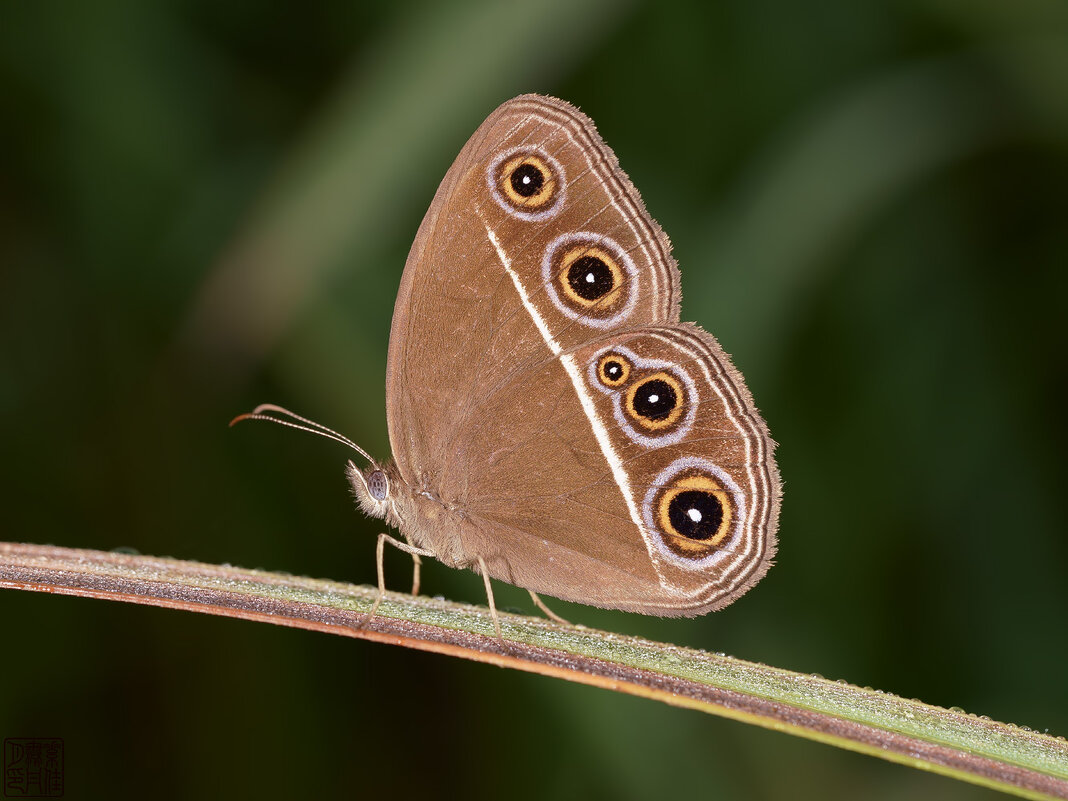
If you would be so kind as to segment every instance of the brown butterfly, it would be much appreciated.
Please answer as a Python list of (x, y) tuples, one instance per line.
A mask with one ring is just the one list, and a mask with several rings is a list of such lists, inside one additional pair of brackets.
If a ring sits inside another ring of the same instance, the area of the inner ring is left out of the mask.
[[(744, 381), (713, 337), (696, 325), (679, 322), (680, 280), (667, 237), (646, 211), (637, 192), (587, 116), (558, 99), (526, 94), (502, 104), (474, 133), (444, 178), (411, 246), (396, 302), (388, 353), (387, 418), (394, 461), (347, 469), (360, 508), (400, 530), (404, 543), (382, 533), (377, 547), (381, 590), (383, 543), (483, 574), (492, 607), (491, 576), (535, 592), (585, 604), (655, 615), (694, 616), (725, 607), (765, 575), (774, 553), (780, 489), (772, 442)], [(279, 407), (261, 407), (251, 418)]]

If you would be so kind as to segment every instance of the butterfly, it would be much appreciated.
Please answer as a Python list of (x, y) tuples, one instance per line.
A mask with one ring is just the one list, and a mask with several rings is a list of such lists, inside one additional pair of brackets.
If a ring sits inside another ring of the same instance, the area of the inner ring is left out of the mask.
[(270, 405), (240, 419), (286, 415), (316, 431), (345, 441), (367, 458), (366, 468), (350, 462), (346, 472), (361, 510), (399, 530), (401, 540), (383, 533), (378, 540), (379, 604), (384, 587), (382, 552), (387, 542), (415, 556), (425, 556), (482, 574), (499, 635), (490, 577), (528, 589), (543, 609), (538, 593), (590, 605), (660, 616), (693, 616), (723, 608), (760, 581), (773, 560), (781, 490), (772, 441), (743, 379), (712, 335), (696, 325), (680, 322), (680, 277), (667, 239), (589, 118), (565, 101), (526, 94), (503, 103), (475, 131), (440, 184), (408, 256), (396, 301), (388, 353), (386, 406), (392, 461), (378, 462), (334, 431)]

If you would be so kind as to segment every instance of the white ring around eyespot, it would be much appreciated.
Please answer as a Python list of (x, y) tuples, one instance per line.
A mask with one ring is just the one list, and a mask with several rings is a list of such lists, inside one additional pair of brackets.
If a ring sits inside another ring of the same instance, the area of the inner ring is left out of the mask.
[[(488, 165), (486, 174), (488, 186), (491, 194), (502, 209), (511, 216), (527, 221), (544, 221), (554, 216), (561, 210), (566, 194), (566, 176), (562, 166), (557, 160), (538, 147), (518, 146), (498, 154)], [(554, 179), (557, 184), (557, 196), (550, 207), (536, 211), (526, 212), (516, 209), (501, 192), (497, 184), (497, 171), (502, 163), (521, 154), (534, 155), (546, 162), (555, 173)]]
[(659, 474), (645, 495), (642, 507), (643, 518), (660, 553), (675, 564), (690, 570), (699, 570), (721, 562), (736, 558), (737, 554), (729, 548), (718, 547), (708, 556), (698, 559), (687, 559), (669, 548), (664, 541), (664, 534), (658, 526), (652, 505), (658, 492), (683, 470), (694, 469), (705, 471), (713, 475), (724, 489), (729, 492), (734, 502), (734, 527), (723, 543), (738, 542), (742, 528), (747, 521), (747, 512), (742, 491), (734, 480), (721, 468), (709, 461), (698, 457), (687, 456), (678, 458)]
[[(594, 355), (587, 369), (588, 379), (591, 384), (604, 393), (612, 397), (613, 411), (617, 423), (624, 433), (631, 441), (650, 449), (678, 444), (689, 433), (696, 415), (699, 399), (696, 384), (688, 373), (678, 365), (666, 360), (642, 358), (626, 347), (618, 346), (610, 346), (599, 351)], [(623, 391), (629, 381), (616, 388), (607, 387), (601, 382), (597, 373), (597, 366), (603, 356), (609, 352), (620, 353), (630, 360), (633, 374), (635, 368), (644, 369), (663, 370), (669, 372), (682, 380), (687, 392), (687, 408), (684, 419), (673, 431), (657, 436), (643, 433), (636, 428), (636, 424), (627, 417), (623, 408)]]
[[(618, 326), (632, 312), (635, 305), (638, 291), (638, 271), (632, 259), (617, 242), (609, 237), (590, 232), (577, 232), (562, 235), (553, 240), (547, 248), (542, 260), (542, 276), (549, 296), (556, 308), (567, 317), (584, 326), (601, 329)], [(556, 286), (556, 276), (553, 269), (553, 260), (558, 250), (575, 242), (582, 242), (602, 248), (610, 253), (617, 261), (627, 276), (627, 300), (621, 309), (609, 318), (599, 318), (588, 316), (570, 307), (560, 299)]]

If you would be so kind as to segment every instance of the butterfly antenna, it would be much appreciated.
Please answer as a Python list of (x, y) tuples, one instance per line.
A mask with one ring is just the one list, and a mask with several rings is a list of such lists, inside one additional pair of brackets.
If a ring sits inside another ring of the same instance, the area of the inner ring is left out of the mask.
[[(368, 453), (347, 437), (321, 424), (296, 414), (283, 407), (272, 404), (261, 404), (251, 412), (239, 415), (230, 421), (229, 426), (233, 426), (238, 423), (247, 420), (263, 420), (327, 438), (345, 445), (359, 453), (371, 464), (376, 464)], [(284, 419), (274, 415), (282, 415), (289, 419)]]

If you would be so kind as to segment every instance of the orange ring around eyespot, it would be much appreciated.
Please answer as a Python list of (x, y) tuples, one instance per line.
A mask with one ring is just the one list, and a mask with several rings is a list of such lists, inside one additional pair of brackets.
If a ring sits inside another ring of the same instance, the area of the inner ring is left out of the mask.
[[(609, 308), (617, 302), (622, 293), (624, 282), (624, 271), (615, 257), (602, 247), (592, 244), (582, 244), (571, 248), (565, 253), (556, 269), (558, 282), (567, 300), (583, 308), (588, 309), (594, 307)], [(604, 263), (612, 274), (613, 285), (611, 290), (600, 297), (592, 299), (583, 298), (575, 292), (568, 279), (568, 274), (572, 265), (581, 258), (590, 256)]]
[[(510, 203), (522, 211), (536, 211), (545, 207), (550, 203), (555, 195), (557, 183), (557, 179), (553, 172), (545, 161), (536, 155), (532, 154), (520, 154), (505, 162), (501, 167), (498, 174), (498, 183), (504, 195)], [(543, 183), (539, 191), (530, 197), (524, 197), (518, 194), (512, 186), (511, 179), (514, 172), (523, 164), (529, 164), (535, 167), (542, 175)]]
[[(598, 362), (597, 369), (597, 375), (602, 384), (611, 388), (617, 388), (626, 383), (630, 376), (631, 372), (631, 364), (629, 359), (614, 352), (609, 352), (602, 356)], [(605, 372), (606, 365), (611, 361), (615, 361), (621, 365), (621, 376), (616, 379), (610, 378)]]
[[(675, 424), (683, 414), (687, 399), (686, 393), (683, 385), (675, 375), (665, 371), (658, 371), (635, 382), (628, 390), (624, 399), (624, 407), (629, 417), (644, 428), (653, 431), (663, 430)], [(638, 414), (634, 407), (635, 396), (639, 388), (653, 380), (662, 380), (674, 390), (677, 402), (675, 406), (666, 417), (658, 420), (651, 420)]]
[[(727, 536), (731, 529), (733, 520), (733, 510), (730, 494), (708, 475), (699, 473), (682, 477), (674, 482), (659, 498), (657, 510), (657, 521), (662, 532), (669, 538), (666, 542), (670, 547), (686, 555), (696, 555), (705, 553), (719, 546)], [(689, 538), (677, 531), (670, 521), (670, 504), (675, 497), (688, 490), (702, 491), (713, 495), (720, 504), (723, 516), (715, 534), (710, 539), (698, 540)]]

